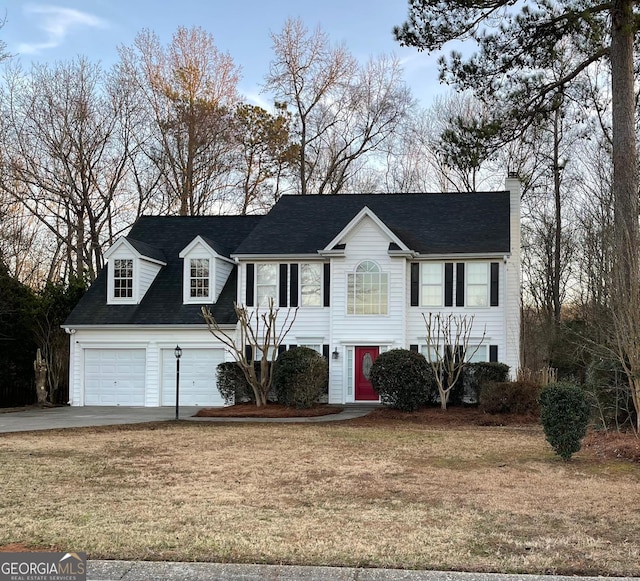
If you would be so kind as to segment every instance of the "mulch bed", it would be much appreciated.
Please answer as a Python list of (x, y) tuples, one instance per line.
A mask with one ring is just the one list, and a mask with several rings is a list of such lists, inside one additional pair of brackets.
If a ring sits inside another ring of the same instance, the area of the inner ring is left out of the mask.
[(591, 450), (598, 456), (607, 459), (618, 458), (640, 463), (640, 438), (631, 432), (617, 432), (595, 431), (589, 432), (583, 442), (583, 447)]
[(322, 404), (310, 408), (300, 409), (285, 406), (280, 404), (270, 403), (264, 406), (258, 407), (254, 404), (246, 404), (234, 405), (222, 408), (206, 408), (198, 411), (194, 417), (237, 417), (260, 418), (281, 418), (304, 417), (314, 417), (340, 413), (344, 409), (340, 406), (333, 406)]

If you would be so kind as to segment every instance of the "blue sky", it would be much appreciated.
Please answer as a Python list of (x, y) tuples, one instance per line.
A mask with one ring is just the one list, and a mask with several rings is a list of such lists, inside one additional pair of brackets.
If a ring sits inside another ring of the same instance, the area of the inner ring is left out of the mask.
[(0, 33), (10, 52), (17, 55), (25, 66), (31, 61), (56, 62), (82, 55), (108, 66), (117, 61), (117, 46), (131, 45), (137, 33), (144, 28), (154, 31), (166, 45), (178, 26), (200, 26), (212, 34), (219, 49), (229, 53), (242, 69), (240, 91), (249, 100), (259, 102), (267, 97), (260, 94), (260, 87), (272, 57), (270, 33), (279, 31), (288, 17), (300, 17), (310, 30), (319, 25), (334, 42), (344, 42), (353, 54), (363, 62), (373, 55), (394, 53), (403, 63), (406, 79), (417, 98), (425, 105), (430, 104), (433, 95), (445, 91), (438, 83), (436, 57), (403, 47), (394, 41), (391, 31), (393, 25), (403, 23), (408, 11), (408, 0), (180, 0), (175, 2), (156, 0), (56, 0), (48, 2), (24, 0), (4, 0), (0, 5), (0, 15), (4, 9), (6, 22)]

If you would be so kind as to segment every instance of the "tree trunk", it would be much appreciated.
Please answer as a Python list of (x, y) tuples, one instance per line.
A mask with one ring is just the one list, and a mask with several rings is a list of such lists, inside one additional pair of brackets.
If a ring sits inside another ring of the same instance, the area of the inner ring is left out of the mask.
[[(637, 145), (635, 131), (634, 72), (633, 68), (635, 21), (632, 0), (615, 0), (612, 10), (611, 45), (610, 54), (612, 81), (613, 186), (614, 204), (614, 250), (616, 257), (613, 267), (612, 305), (616, 337), (623, 357), (628, 359), (631, 389), (636, 389), (634, 378), (640, 376), (640, 363), (636, 353), (632, 353), (640, 340), (640, 315), (635, 308), (640, 291), (640, 284), (638, 268), (638, 200)], [(638, 402), (638, 394), (634, 393), (634, 403)], [(637, 424), (640, 429), (640, 415)]]

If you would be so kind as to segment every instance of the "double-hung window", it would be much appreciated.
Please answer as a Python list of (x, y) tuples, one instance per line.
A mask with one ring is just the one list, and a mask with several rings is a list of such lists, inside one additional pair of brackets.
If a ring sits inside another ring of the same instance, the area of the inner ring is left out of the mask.
[(260, 306), (268, 306), (270, 298), (276, 303), (277, 299), (278, 267), (277, 264), (256, 264), (256, 294), (257, 304)]
[(114, 298), (133, 298), (133, 259), (115, 259), (114, 262), (113, 285)]
[(466, 305), (469, 307), (485, 307), (489, 306), (489, 263), (477, 263), (471, 262), (466, 264)]
[(436, 307), (442, 306), (443, 302), (443, 269), (444, 265), (441, 263), (423, 263), (421, 266), (421, 306)]
[(207, 258), (192, 258), (190, 261), (190, 298), (209, 298), (210, 294), (210, 260)]
[(322, 306), (322, 272), (323, 264), (311, 263), (313, 264), (300, 264), (300, 281), (301, 307), (314, 306)]
[(347, 288), (347, 314), (354, 315), (379, 315), (388, 313), (388, 274), (381, 271), (379, 266), (373, 261), (365, 260), (358, 265), (354, 273), (348, 275)]

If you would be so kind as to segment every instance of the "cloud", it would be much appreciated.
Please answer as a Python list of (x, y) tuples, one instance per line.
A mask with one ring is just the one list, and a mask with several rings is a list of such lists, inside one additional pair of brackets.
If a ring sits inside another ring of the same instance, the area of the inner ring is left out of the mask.
[(36, 54), (44, 50), (55, 48), (61, 45), (72, 30), (84, 27), (99, 28), (107, 28), (107, 22), (93, 15), (74, 9), (50, 5), (27, 5), (24, 9), (25, 15), (36, 23), (37, 27), (45, 33), (45, 39), (40, 42), (28, 43), (21, 43), (18, 47), (18, 52), (25, 54)]

